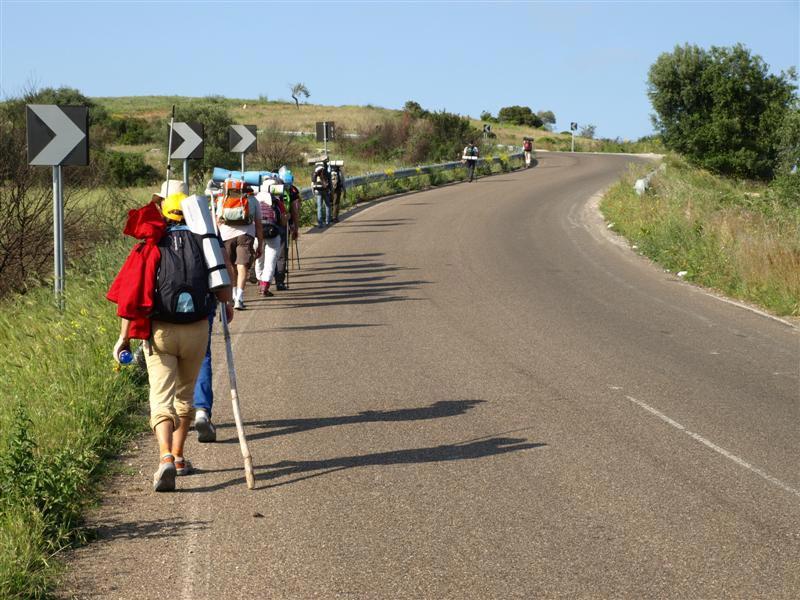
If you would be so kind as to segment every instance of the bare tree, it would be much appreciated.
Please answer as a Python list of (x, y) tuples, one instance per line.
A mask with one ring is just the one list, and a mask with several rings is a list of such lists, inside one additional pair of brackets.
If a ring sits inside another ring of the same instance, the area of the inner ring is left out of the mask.
[(294, 100), (298, 109), (299, 109), (299, 96), (304, 96), (306, 99), (310, 97), (310, 93), (304, 83), (297, 83), (291, 86), (291, 96)]
[(586, 138), (593, 139), (596, 131), (596, 126), (592, 124), (589, 124), (582, 127), (579, 135)]

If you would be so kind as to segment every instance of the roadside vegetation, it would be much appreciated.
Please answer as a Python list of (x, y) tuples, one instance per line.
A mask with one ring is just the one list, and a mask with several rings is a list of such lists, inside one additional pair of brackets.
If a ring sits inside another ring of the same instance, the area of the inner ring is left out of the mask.
[(779, 315), (800, 317), (800, 102), (797, 95), (797, 76), (794, 70), (774, 75), (761, 58), (742, 46), (701, 48), (686, 44), (660, 56), (649, 71), (648, 94), (655, 110), (653, 121), (665, 146), (674, 153), (667, 158), (664, 171), (656, 174), (651, 188), (642, 197), (634, 193), (631, 176), (611, 189), (600, 206), (606, 218), (643, 253), (671, 271), (678, 272), (688, 280), (718, 290), (735, 298), (756, 303)]
[(717, 290), (731, 297), (757, 304), (779, 315), (800, 317), (800, 205), (791, 203), (766, 184), (723, 177), (693, 166), (677, 155), (670, 155), (664, 162), (665, 170), (657, 173), (648, 192), (639, 197), (633, 190), (634, 179), (642, 175), (641, 168), (612, 187), (601, 203), (601, 210), (615, 231), (623, 235), (644, 254), (671, 272), (684, 274), (686, 280)]
[(92, 254), (68, 270), (67, 308), (62, 314), (55, 308), (49, 287), (41, 287), (4, 299), (0, 313), (0, 390), (0, 572), (0, 597), (9, 599), (42, 598), (51, 590), (59, 571), (58, 553), (71, 544), (85, 539), (80, 527), (83, 510), (97, 497), (97, 483), (107, 467), (106, 458), (114, 454), (131, 435), (144, 430), (146, 421), (140, 410), (146, 395), (138, 371), (127, 368), (115, 371), (109, 349), (118, 335), (118, 322), (103, 295), (130, 247), (128, 240), (97, 245)]

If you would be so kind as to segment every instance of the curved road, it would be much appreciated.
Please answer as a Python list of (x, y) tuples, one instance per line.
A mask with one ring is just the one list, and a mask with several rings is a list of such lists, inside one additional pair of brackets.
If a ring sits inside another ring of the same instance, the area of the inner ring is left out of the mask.
[(155, 496), (149, 488), (154, 453), (151, 442), (126, 460), (133, 468), (95, 517), (100, 540), (74, 554), (67, 590), (81, 597), (159, 599), (169, 587), (172, 598), (723, 598), (796, 598), (800, 596), (800, 339), (796, 328), (720, 300), (665, 273), (612, 240), (588, 200), (619, 177), (632, 157), (546, 154), (535, 169), (403, 196), (358, 210), (331, 230), (304, 236), (302, 270), (291, 277), (291, 292), (252, 302), (233, 324), (241, 397), (257, 473), (257, 490), (247, 492), (231, 419), (220, 335), (215, 338), (218, 445), (189, 444), (187, 454), (202, 472), (179, 481), (181, 493)]

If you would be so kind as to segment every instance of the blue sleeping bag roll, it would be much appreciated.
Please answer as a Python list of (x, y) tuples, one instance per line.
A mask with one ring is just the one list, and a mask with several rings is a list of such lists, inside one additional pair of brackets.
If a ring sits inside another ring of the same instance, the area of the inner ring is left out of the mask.
[(216, 182), (222, 182), (227, 179), (243, 180), (247, 185), (260, 185), (262, 178), (276, 178), (278, 174), (268, 171), (246, 171), (243, 173), (239, 171), (233, 171), (215, 166), (212, 173), (212, 179)]

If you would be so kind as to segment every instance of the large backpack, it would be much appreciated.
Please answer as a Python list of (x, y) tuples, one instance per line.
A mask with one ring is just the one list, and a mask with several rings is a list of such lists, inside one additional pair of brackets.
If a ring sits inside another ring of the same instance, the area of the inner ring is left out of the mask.
[(244, 182), (236, 180), (226, 180), (224, 183), (224, 193), (219, 213), (220, 221), (227, 225), (248, 225), (253, 222), (254, 216), (250, 209), (250, 203), (249, 196), (245, 188)]
[(336, 191), (340, 190), (342, 186), (342, 177), (340, 171), (337, 169), (333, 169), (331, 173), (331, 188)]
[(264, 237), (270, 239), (274, 238), (279, 235), (281, 231), (280, 222), (280, 211), (276, 204), (275, 200), (273, 198), (272, 205), (263, 200), (259, 200), (262, 224)]
[(312, 185), (313, 189), (318, 190), (323, 190), (328, 188), (328, 178), (324, 168), (319, 168), (314, 171), (312, 178)]
[(465, 149), (464, 154), (466, 156), (473, 157), (477, 155), (476, 149), (474, 145), (469, 144)]
[(532, 144), (530, 140), (525, 140), (523, 144), (523, 147), (524, 151), (530, 152), (532, 149)]
[(156, 287), (154, 297), (154, 313), (150, 316), (155, 320), (181, 324), (196, 322), (207, 317), (211, 310), (213, 302), (209, 294), (208, 273), (202, 247), (202, 237), (183, 226), (169, 228), (158, 244), (160, 259), (156, 276)]

